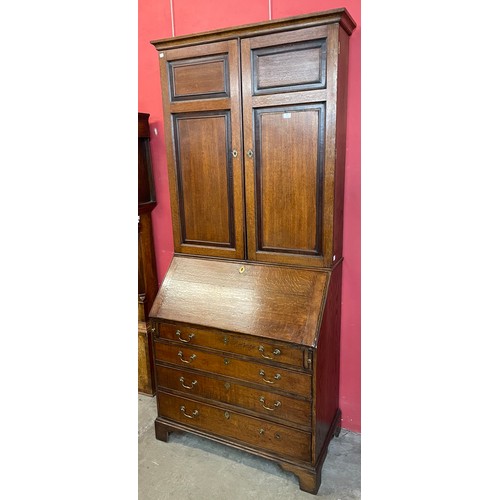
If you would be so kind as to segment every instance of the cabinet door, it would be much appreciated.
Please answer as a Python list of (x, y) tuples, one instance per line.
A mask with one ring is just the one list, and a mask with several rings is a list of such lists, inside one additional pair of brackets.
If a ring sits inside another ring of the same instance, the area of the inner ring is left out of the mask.
[(248, 258), (253, 260), (325, 267), (330, 266), (332, 261), (334, 182), (336, 61), (338, 26), (321, 26), (312, 28), (242, 39), (241, 44), (243, 104), (247, 222)]
[(173, 49), (160, 52), (160, 62), (162, 85), (170, 192), (171, 199), (175, 252), (235, 258), (244, 258), (244, 231), (242, 163), (240, 151), (241, 129), (239, 58), (237, 41), (233, 40), (196, 46)]

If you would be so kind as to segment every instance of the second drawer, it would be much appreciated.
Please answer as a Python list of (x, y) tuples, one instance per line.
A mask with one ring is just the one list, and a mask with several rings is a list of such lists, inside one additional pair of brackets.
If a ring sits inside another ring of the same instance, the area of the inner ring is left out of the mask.
[(223, 380), (207, 376), (199, 372), (195, 372), (157, 365), (157, 385), (162, 388), (176, 390), (189, 395), (195, 395), (248, 409), (270, 417), (281, 419), (294, 423), (306, 426), (311, 426), (311, 402), (295, 399), (290, 397), (244, 386), (227, 380)]

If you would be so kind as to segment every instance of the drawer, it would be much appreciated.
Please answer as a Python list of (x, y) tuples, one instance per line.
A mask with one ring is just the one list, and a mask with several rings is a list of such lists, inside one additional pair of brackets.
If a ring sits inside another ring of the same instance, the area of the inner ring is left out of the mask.
[(238, 359), (221, 354), (211, 353), (190, 347), (159, 342), (155, 342), (155, 360), (173, 364), (183, 368), (187, 365), (192, 368), (235, 378), (275, 389), (310, 398), (311, 394), (311, 375), (307, 373), (296, 372), (280, 367), (262, 364), (255, 362)]
[(214, 329), (190, 326), (182, 324), (164, 323), (159, 323), (156, 325), (157, 331), (157, 336), (164, 339), (178, 341), (190, 345), (206, 347), (247, 356), (254, 357), (259, 360), (266, 359), (300, 368), (304, 368), (304, 348), (296, 347), (291, 344), (281, 343), (239, 334), (224, 332)]
[(311, 434), (285, 426), (234, 412), (225, 410), (213, 405), (175, 396), (157, 391), (159, 417), (160, 416), (193, 428), (212, 433), (218, 436), (246, 444), (257, 450), (265, 450), (283, 456), (305, 461), (311, 461)]
[(263, 390), (256, 389), (235, 383), (231, 380), (219, 379), (207, 376), (199, 372), (195, 372), (157, 365), (157, 383), (159, 387), (183, 392), (187, 395), (195, 395), (252, 410), (268, 417), (282, 419), (297, 424), (311, 426), (311, 402), (273, 393)]

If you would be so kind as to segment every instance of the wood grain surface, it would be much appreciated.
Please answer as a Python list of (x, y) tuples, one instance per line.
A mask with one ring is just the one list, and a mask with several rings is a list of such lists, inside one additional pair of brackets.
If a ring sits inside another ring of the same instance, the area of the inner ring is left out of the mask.
[(247, 335), (235, 334), (195, 325), (191, 325), (175, 322), (177, 323), (158, 323), (156, 329), (158, 338), (177, 342), (181, 345), (186, 344), (205, 347), (223, 352), (233, 353), (255, 358), (257, 361), (269, 360), (276, 364), (291, 365), (299, 369), (304, 368), (304, 348), (298, 347), (292, 344), (274, 341), (270, 342), (262, 338), (257, 338)]
[(204, 326), (308, 346), (314, 346), (321, 319), (321, 314), (328, 278), (327, 271), (294, 268), (254, 264), (247, 262), (221, 261), (212, 259), (194, 258), (175, 255), (165, 279), (152, 307), (151, 316), (157, 319), (197, 324), (202, 321)]
[(258, 388), (234, 382), (233, 380), (196, 371), (171, 367), (157, 366), (157, 383), (159, 388), (176, 391), (193, 398), (200, 397), (236, 406), (246, 410), (250, 410), (257, 414), (263, 415), (267, 418), (283, 420), (306, 426), (310, 431), (311, 421), (311, 402), (306, 400), (294, 398), (286, 395), (274, 393), (262, 388)]
[(286, 368), (266, 365), (247, 360), (234, 357), (227, 354), (210, 352), (195, 348), (175, 345), (170, 343), (166, 344), (159, 342), (155, 342), (155, 350), (156, 362), (166, 363), (180, 367), (187, 367), (257, 384), (265, 388), (269, 387), (306, 398), (311, 398), (311, 375), (290, 370)]
[(160, 61), (160, 70), (163, 106), (165, 121), (165, 136), (175, 251), (188, 254), (203, 255), (241, 259), (245, 257), (244, 234), (243, 166), (240, 145), (241, 139), (239, 53), (237, 40), (213, 43), (202, 46), (186, 47), (166, 51)]
[(287, 456), (306, 461), (311, 459), (311, 453), (310, 434), (296, 429), (233, 412), (211, 405), (175, 396), (158, 391), (157, 395), (158, 401), (159, 415), (178, 422), (232, 439), (238, 440), (264, 450), (278, 453), (283, 456)]

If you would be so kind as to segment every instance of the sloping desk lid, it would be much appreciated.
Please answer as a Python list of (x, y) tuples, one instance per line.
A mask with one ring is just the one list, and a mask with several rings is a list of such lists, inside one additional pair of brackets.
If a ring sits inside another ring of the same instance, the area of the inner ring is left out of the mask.
[(221, 261), (198, 258), (175, 256), (150, 312), (150, 318), (187, 323), (290, 342), (315, 347), (317, 334), (320, 327), (328, 283), (329, 273), (324, 271), (273, 266), (244, 262)]

